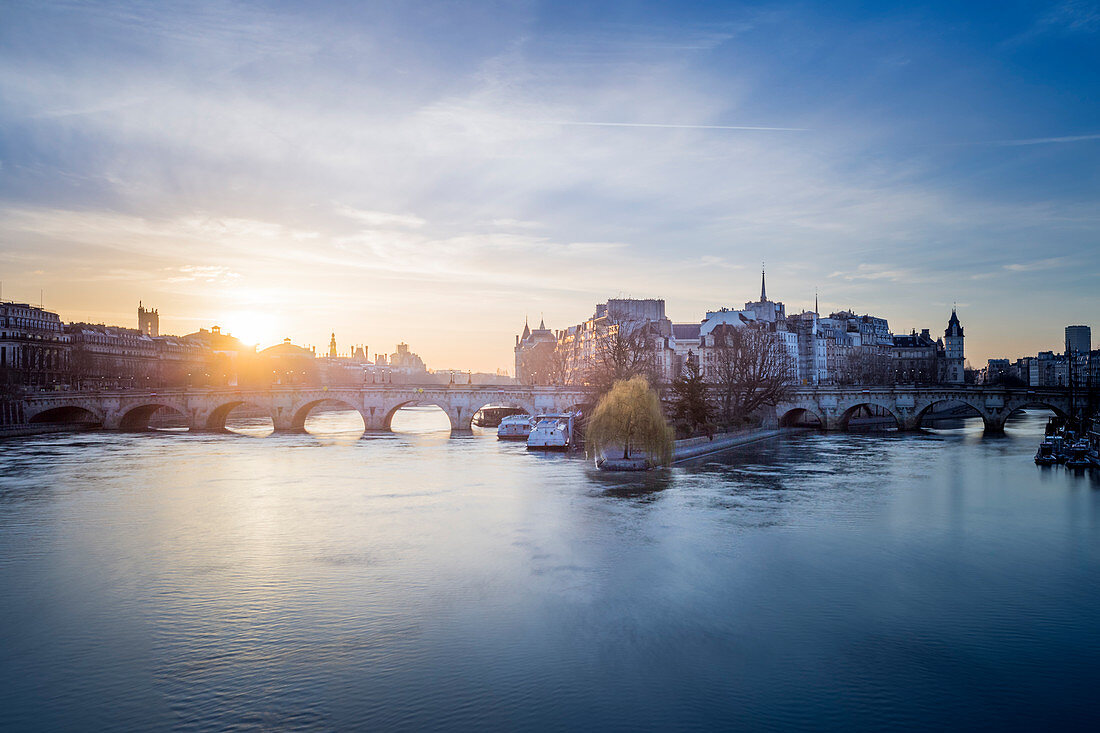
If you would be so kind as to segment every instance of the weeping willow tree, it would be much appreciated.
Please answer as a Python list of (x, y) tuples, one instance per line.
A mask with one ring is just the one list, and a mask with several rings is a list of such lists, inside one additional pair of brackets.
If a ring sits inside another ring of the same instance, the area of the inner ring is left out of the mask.
[(628, 380), (617, 381), (600, 400), (588, 421), (586, 432), (586, 442), (593, 454), (601, 452), (606, 448), (622, 446), (624, 460), (629, 459), (631, 450), (644, 451), (654, 464), (661, 465), (669, 463), (671, 459), (673, 435), (663, 415), (658, 397), (643, 376), (636, 376)]

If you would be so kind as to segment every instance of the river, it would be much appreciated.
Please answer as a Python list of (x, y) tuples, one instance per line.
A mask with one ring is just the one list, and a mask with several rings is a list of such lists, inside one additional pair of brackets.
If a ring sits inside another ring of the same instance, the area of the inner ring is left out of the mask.
[(747, 447), (692, 465), (624, 477), (602, 474), (578, 457), (532, 454), (483, 432), (455, 437), (431, 430), (432, 413), (402, 413), (394, 424), (406, 433), (361, 436), (347, 414), (333, 411), (313, 419), (307, 435), (191, 435), (185, 432), (61, 434), (0, 442), (0, 728), (7, 730), (372, 730), (783, 729), (1070, 728), (1091, 726), (1100, 675), (1100, 475), (1034, 466), (1032, 459), (1046, 415), (1026, 414), (1001, 437), (983, 437), (979, 419), (920, 434), (796, 434)]

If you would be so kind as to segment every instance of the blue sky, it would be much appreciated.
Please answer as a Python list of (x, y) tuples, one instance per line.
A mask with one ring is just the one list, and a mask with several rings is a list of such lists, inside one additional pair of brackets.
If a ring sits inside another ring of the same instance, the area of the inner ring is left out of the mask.
[(1073, 1), (1047, 3), (511, 3), (5, 3), (0, 10), (0, 268), (6, 298), (44, 301), (70, 319), (131, 323), (138, 298), (161, 309), (164, 329), (182, 333), (215, 323), (266, 344), (290, 335), (299, 343), (367, 343), (374, 353), (405, 339), (434, 367), (508, 367), (512, 341), (526, 314), (555, 328), (578, 322), (607, 296), (664, 297), (673, 320), (694, 322), (708, 309), (739, 305), (757, 294), (760, 260), (768, 261), (769, 295), (801, 311), (819, 290), (822, 310), (850, 308), (887, 317), (895, 331), (942, 327), (957, 301), (972, 362), (1059, 347), (1064, 324), (1100, 324), (1096, 277), (1100, 274), (1100, 3)]

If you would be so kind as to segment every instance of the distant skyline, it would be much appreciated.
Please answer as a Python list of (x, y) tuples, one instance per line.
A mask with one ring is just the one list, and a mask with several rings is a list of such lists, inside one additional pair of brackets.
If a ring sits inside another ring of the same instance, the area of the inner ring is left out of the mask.
[(288, 337), (323, 348), (334, 331), (342, 351), (365, 342), (373, 355), (405, 340), (433, 368), (507, 369), (525, 316), (558, 329), (582, 321), (609, 296), (661, 297), (674, 322), (697, 321), (709, 310), (757, 299), (760, 262), (767, 261), (769, 296), (795, 312), (812, 308), (817, 288), (823, 313), (843, 309), (887, 317), (893, 331), (942, 330), (957, 302), (971, 363), (1061, 349), (1066, 324), (1100, 325), (1100, 3), (1073, 0), (1048, 3), (535, 3), (188, 3), (7, 2), (0, 10), (0, 274), (6, 299), (44, 302), (64, 318), (135, 326), (137, 301), (160, 310), (162, 332), (185, 333), (214, 325), (264, 346)]

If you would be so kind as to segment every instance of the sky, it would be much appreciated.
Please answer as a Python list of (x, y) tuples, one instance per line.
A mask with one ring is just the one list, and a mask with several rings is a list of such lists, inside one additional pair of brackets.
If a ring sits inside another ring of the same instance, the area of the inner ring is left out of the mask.
[(42, 303), (64, 318), (135, 326), (138, 300), (160, 311), (162, 333), (186, 333), (215, 325), (264, 347), (286, 338), (323, 349), (335, 331), (341, 353), (357, 343), (386, 354), (404, 340), (433, 367), (491, 371), (512, 366), (514, 338), (527, 319), (559, 329), (582, 321), (608, 297), (661, 297), (674, 322), (698, 322), (706, 311), (757, 299), (762, 261), (768, 268), (768, 295), (794, 313), (811, 307), (817, 291), (822, 313), (844, 308), (888, 318), (893, 331), (942, 330), (957, 303), (970, 363), (1061, 348), (1065, 324), (1100, 325), (1100, 2), (890, 3), (591, 2), (105, 3), (5, 0), (0, 6), (0, 276), (3, 298)]

